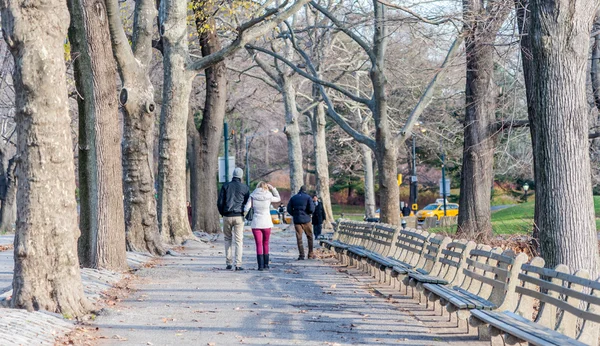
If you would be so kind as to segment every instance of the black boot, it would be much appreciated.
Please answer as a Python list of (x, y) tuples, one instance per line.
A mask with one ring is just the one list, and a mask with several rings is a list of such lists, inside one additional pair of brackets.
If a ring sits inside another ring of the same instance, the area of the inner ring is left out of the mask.
[(262, 255), (257, 254), (258, 271), (263, 271), (264, 269), (264, 256)]
[(269, 270), (270, 269), (269, 264), (269, 254), (265, 254), (263, 255), (264, 257), (264, 268), (265, 270)]

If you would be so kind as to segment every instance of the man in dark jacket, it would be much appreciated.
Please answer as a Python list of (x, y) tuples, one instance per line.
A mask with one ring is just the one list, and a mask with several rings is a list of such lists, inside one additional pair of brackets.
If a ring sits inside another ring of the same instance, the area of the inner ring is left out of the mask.
[(312, 221), (314, 237), (316, 239), (321, 235), (323, 222), (325, 221), (326, 217), (324, 208), (322, 203), (319, 199), (317, 195), (313, 195), (313, 201), (315, 205), (315, 210), (312, 216)]
[[(217, 204), (219, 212), (223, 217), (223, 228), (227, 269), (232, 269), (232, 265), (235, 265), (235, 270), (243, 270), (242, 265), (243, 236), (244, 226), (244, 208), (249, 198), (249, 188), (240, 181), (243, 176), (243, 170), (238, 167), (234, 169), (232, 181), (223, 185), (220, 191)], [(234, 264), (232, 253), (232, 239), (233, 241), (233, 252), (235, 255), (235, 262)]]
[(292, 197), (289, 202), (287, 208), (288, 213), (292, 216), (295, 230), (296, 232), (297, 244), (299, 252), (298, 260), (304, 260), (304, 251), (302, 234), (306, 233), (309, 250), (308, 255), (309, 259), (315, 258), (313, 252), (313, 237), (311, 223), (312, 220), (310, 215), (314, 212), (315, 206), (311, 197), (306, 193), (306, 189), (303, 185), (297, 194)]

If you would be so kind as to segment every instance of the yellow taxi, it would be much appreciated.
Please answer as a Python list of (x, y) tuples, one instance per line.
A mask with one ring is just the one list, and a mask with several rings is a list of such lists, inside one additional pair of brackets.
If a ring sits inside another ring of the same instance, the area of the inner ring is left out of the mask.
[[(271, 209), (270, 212), (273, 224), (280, 224), (281, 222), (281, 220), (279, 218), (279, 214), (277, 210), (275, 209)], [(286, 212), (284, 214), (284, 218), (283, 222), (286, 224), (290, 224), (292, 223), (292, 219), (291, 215)]]
[[(443, 202), (441, 203), (433, 203), (428, 205), (421, 210), (417, 212), (416, 216), (418, 222), (422, 222), (428, 217), (437, 217), (438, 221), (439, 219), (444, 216), (444, 206)], [(459, 205), (455, 203), (446, 203), (446, 216), (458, 216)]]

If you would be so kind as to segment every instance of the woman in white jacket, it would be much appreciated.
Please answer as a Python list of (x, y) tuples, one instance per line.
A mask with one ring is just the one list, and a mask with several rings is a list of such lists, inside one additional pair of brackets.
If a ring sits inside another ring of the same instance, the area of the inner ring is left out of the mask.
[(248, 202), (245, 208), (246, 213), (253, 206), (254, 212), (251, 224), (252, 231), (255, 239), (258, 266), (258, 270), (262, 271), (269, 268), (269, 241), (271, 230), (273, 226), (270, 211), (271, 207), (271, 203), (276, 203), (281, 201), (280, 196), (277, 190), (271, 185), (261, 181), (258, 184), (256, 189), (252, 193)]

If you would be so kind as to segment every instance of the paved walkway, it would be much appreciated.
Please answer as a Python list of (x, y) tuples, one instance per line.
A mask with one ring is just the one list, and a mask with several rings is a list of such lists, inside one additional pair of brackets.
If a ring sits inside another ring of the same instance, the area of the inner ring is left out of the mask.
[(255, 271), (254, 246), (250, 232), (245, 235), (244, 267), (250, 269), (239, 273), (225, 270), (222, 241), (211, 243), (190, 242), (179, 257), (164, 256), (154, 268), (144, 268), (137, 272), (139, 279), (132, 285), (137, 291), (94, 321), (94, 327), (99, 327), (99, 345), (231, 345), (235, 344), (306, 345), (365, 345), (388, 344), (427, 345), (485, 345), (466, 333), (466, 327), (456, 328), (456, 322), (447, 322), (447, 312), (443, 318), (411, 299), (400, 295), (384, 287), (379, 287), (369, 278), (337, 265), (333, 259), (296, 261), (295, 235), (289, 230), (272, 235), (272, 269), (268, 272)]

